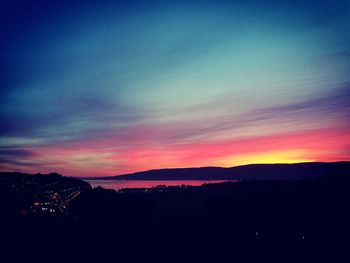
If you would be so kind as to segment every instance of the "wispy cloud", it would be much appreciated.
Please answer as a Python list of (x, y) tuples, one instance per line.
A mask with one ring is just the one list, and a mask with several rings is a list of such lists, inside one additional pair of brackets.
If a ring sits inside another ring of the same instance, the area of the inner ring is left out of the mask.
[(350, 125), (350, 68), (349, 57), (350, 7), (347, 1), (316, 1), (303, 2), (296, 4), (273, 1), (266, 3), (251, 1), (209, 1), (200, 4), (196, 1), (182, 1), (167, 5), (156, 1), (134, 1), (122, 3), (118, 1), (90, 1), (81, 8), (82, 0), (68, 6), (57, 0), (41, 6), (15, 1), (6, 1), (0, 20), (2, 30), (0, 62), (0, 157), (2, 170), (56, 171), (71, 174), (110, 174), (170, 166), (230, 165), (249, 160), (255, 160), (265, 154), (271, 157), (279, 155), (289, 159), (337, 160), (348, 157), (347, 133)]

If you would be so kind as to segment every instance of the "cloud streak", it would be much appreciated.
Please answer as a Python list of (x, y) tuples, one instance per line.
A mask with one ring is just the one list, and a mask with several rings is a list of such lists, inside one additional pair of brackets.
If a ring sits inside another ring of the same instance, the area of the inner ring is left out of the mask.
[(76, 1), (67, 5), (58, 0), (49, 3), (9, 1), (0, 10), (5, 10), (0, 18), (3, 35), (0, 41), (0, 170), (47, 172), (55, 171), (72, 175), (106, 175), (154, 168), (192, 166), (221, 165), (227, 166), (262, 160), (340, 160), (349, 158), (348, 133), (350, 124), (350, 64), (349, 60), (350, 48), (350, 7), (347, 1), (309, 1), (301, 3), (262, 2), (251, 0), (232, 3), (225, 1), (183, 1), (165, 4), (157, 1), (124, 3), (112, 1)]

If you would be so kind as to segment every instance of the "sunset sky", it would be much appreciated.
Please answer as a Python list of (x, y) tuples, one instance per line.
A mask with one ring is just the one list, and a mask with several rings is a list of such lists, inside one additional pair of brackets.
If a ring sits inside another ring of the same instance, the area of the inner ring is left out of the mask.
[(56, 172), (72, 176), (106, 176), (158, 168), (212, 166), (232, 166), (251, 163), (266, 163), (350, 160), (350, 1), (338, 1), (145, 1), (22, 1), (13, 0), (0, 2), (0, 171), (44, 172)]

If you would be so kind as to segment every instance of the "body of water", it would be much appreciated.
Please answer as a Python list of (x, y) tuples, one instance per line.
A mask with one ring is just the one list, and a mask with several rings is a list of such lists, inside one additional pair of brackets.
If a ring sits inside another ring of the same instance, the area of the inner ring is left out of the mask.
[(113, 189), (117, 190), (125, 188), (149, 188), (154, 187), (159, 185), (172, 186), (179, 186), (183, 185), (198, 186), (202, 185), (206, 183), (216, 183), (227, 182), (227, 180), (85, 180), (93, 187), (101, 186), (106, 189)]

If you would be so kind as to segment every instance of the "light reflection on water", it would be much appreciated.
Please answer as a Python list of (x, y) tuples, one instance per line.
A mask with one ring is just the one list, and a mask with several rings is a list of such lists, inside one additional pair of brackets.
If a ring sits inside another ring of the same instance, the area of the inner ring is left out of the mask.
[(190, 185), (191, 186), (199, 186), (206, 183), (216, 183), (227, 182), (227, 180), (85, 180), (93, 187), (101, 186), (106, 189), (112, 189), (119, 190), (125, 188), (149, 188), (154, 187), (159, 185), (172, 186)]

